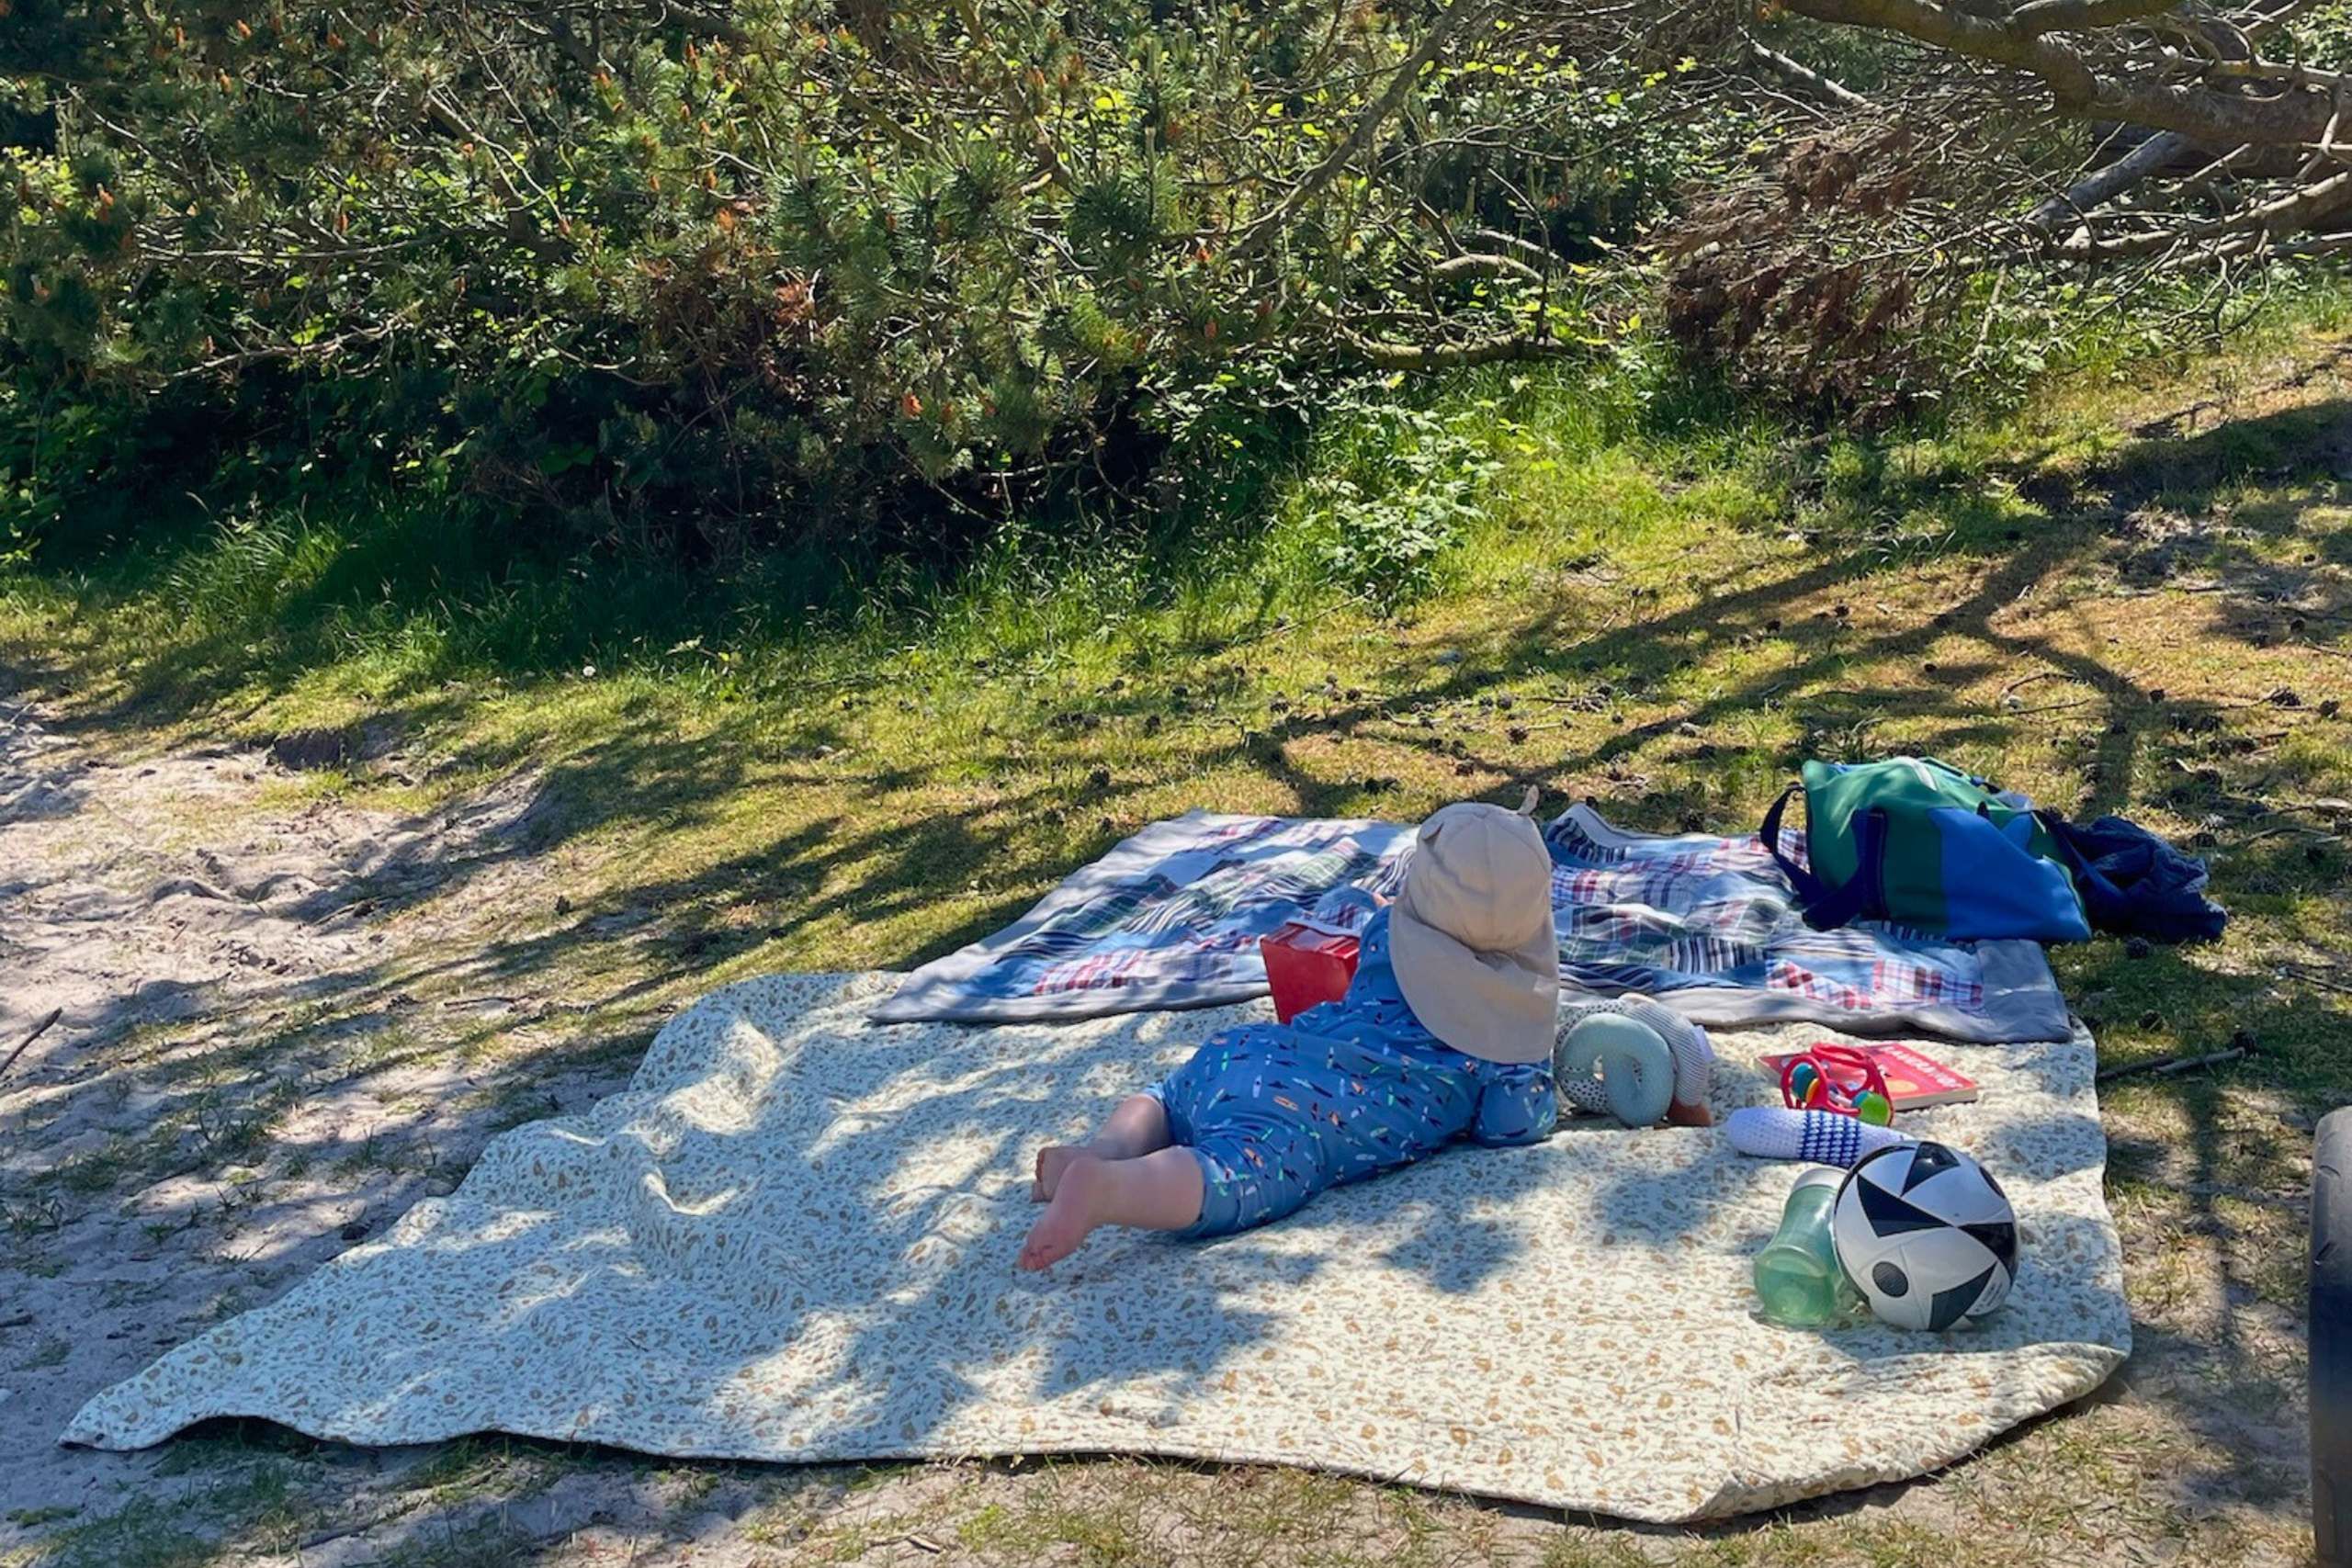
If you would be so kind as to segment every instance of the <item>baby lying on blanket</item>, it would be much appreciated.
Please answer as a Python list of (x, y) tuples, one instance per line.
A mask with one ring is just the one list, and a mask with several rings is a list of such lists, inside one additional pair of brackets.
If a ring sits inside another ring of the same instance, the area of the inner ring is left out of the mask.
[(1049, 1146), (1038, 1155), (1033, 1198), (1047, 1204), (1018, 1258), (1023, 1269), (1043, 1269), (1072, 1252), (1097, 1225), (1115, 1224), (1214, 1237), (1287, 1216), (1321, 1190), (1421, 1159), (1461, 1135), (1491, 1146), (1532, 1143), (1551, 1134), (1558, 1113), (1552, 1066), (1558, 986), (1548, 853), (1530, 820), (1497, 807), (1464, 803), (1442, 809), (1422, 825), (1397, 903), (1375, 915), (1363, 935), (1358, 970), (1344, 998), (1301, 1013), (1288, 1025), (1250, 1025), (1217, 1034), (1157, 1088), (1122, 1101), (1087, 1145)]

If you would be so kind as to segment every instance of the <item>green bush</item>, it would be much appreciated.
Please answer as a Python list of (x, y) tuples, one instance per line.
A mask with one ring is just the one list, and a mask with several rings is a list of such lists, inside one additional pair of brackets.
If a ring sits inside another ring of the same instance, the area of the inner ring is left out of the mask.
[[(1215, 515), (1254, 495), (1325, 390), (1371, 371), (1588, 351), (1623, 329), (1607, 281), (1580, 262), (1627, 238), (1701, 163), (1703, 144), (1641, 108), (1666, 76), (1589, 81), (1563, 36), (1487, 6), (1100, 0), (1074, 8), (1015, 0), (899, 7), (866, 0), (743, 0), (721, 13), (675, 0), (501, 0), (453, 8), (361, 0), (328, 11), (272, 0), (161, 8), (94, 0), (20, 0), (0, 22), (0, 130), (14, 200), (0, 220), (1, 502), (18, 553), (106, 548), (156, 521), (144, 497), (196, 492), (214, 505), (390, 485), (504, 521), (518, 548), (647, 548), (723, 568), (781, 547), (809, 561), (958, 558), (1001, 522), (1143, 498), (1159, 513)], [(1343, 551), (1348, 574), (1408, 577), (1445, 529), (1446, 499), (1405, 488)]]
[(1307, 479), (1303, 499), (1311, 521), (1319, 564), (1331, 584), (1387, 607), (1436, 588), (1449, 553), (1477, 516), (1474, 500), (1500, 467), (1480, 440), (1423, 409), (1375, 403), (1335, 421), (1337, 428), (1326, 440), (1335, 448)]

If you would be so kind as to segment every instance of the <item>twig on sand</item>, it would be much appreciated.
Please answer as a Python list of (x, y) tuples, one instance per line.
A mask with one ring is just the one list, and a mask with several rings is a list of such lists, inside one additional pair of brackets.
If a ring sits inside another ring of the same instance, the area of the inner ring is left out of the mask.
[(60, 1007), (52, 1010), (10, 1054), (5, 1061), (0, 1061), (0, 1076), (4, 1076), (36, 1041), (60, 1020), (63, 1010)]
[(2244, 1046), (2233, 1046), (2225, 1050), (2196, 1057), (2168, 1057), (2123, 1065), (2099, 1070), (2096, 1076), (2096, 1081), (2105, 1082), (2119, 1077), (2143, 1073), (2153, 1073), (2168, 1076), (2198, 1068), (2218, 1066), (2245, 1056), (2247, 1053)]
[(342, 1527), (324, 1529), (300, 1539), (297, 1543), (298, 1551), (308, 1551), (326, 1544), (368, 1533), (411, 1511), (403, 1507), (395, 1507), (390, 1510)]

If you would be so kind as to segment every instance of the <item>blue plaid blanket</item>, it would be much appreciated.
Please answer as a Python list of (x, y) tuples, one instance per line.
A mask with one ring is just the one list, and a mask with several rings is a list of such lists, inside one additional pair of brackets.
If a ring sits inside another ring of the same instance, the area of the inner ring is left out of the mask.
[(1258, 942), (1291, 919), (1308, 918), (1334, 930), (1355, 931), (1397, 886), (1415, 828), (1370, 820), (1293, 819), (1197, 813), (1153, 824), (1069, 877), (1012, 926), (919, 969), (872, 1016), (880, 1021), (1064, 1020), (1141, 1010), (1222, 1005), (1263, 995), (1268, 987)]
[[(2066, 1009), (2041, 948), (2030, 941), (1955, 942), (1936, 933), (1876, 921), (1819, 932), (1804, 925), (1789, 880), (1756, 836), (1647, 835), (1615, 829), (1589, 807), (1579, 805), (1545, 828), (1564, 983), (1600, 994), (1644, 992), (1703, 1024), (1813, 1022), (1863, 1035), (1926, 1033), (1977, 1043), (2061, 1041), (2069, 1035)], [(1804, 862), (1803, 832), (1783, 831), (1782, 852)]]
[[(1925, 932), (1873, 923), (1818, 933), (1802, 924), (1790, 885), (1756, 838), (1624, 833), (1580, 805), (1547, 827), (1564, 984), (1593, 993), (1644, 992), (1704, 1024), (1814, 1021), (1860, 1034), (1927, 1034), (1981, 1042), (2065, 1039), (2066, 1011), (2041, 948), (2030, 942), (1954, 943)], [(1267, 987), (1257, 942), (1292, 918), (1352, 931), (1398, 886), (1414, 829), (1393, 823), (1194, 814), (1150, 826), (1069, 878), (1011, 927), (920, 969), (873, 1015), (878, 1021), (1047, 1020), (1223, 1004), (1262, 994)]]

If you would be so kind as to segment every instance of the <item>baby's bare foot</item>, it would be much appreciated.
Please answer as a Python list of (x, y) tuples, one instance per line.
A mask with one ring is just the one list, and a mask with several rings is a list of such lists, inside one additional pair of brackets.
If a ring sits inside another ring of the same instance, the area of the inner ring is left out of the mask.
[(1042, 1149), (1036, 1156), (1032, 1195), (1032, 1202), (1049, 1202), (1055, 1197), (1060, 1179), (1071, 1162), (1090, 1152), (1085, 1145), (1050, 1145)]
[(1056, 1191), (1046, 1211), (1031, 1230), (1017, 1260), (1022, 1270), (1042, 1270), (1071, 1253), (1101, 1221), (1101, 1205), (1106, 1174), (1105, 1163), (1081, 1149), (1052, 1150), (1069, 1156), (1056, 1169)]

